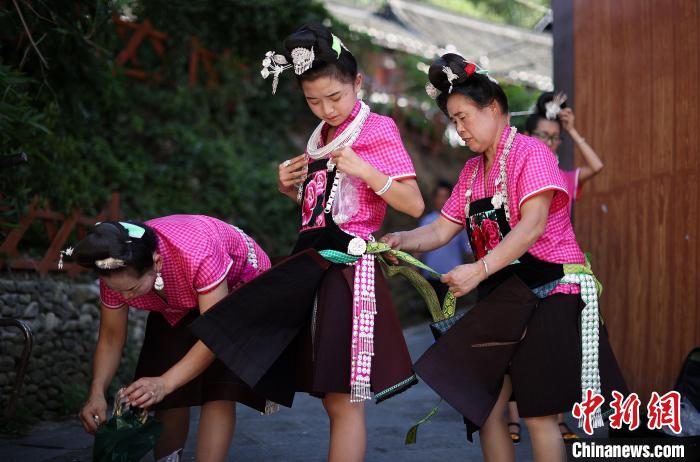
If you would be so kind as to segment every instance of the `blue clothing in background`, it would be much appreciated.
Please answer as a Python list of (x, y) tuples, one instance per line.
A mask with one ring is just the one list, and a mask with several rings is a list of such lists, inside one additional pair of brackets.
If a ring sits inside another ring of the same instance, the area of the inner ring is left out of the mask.
[[(429, 252), (424, 253), (421, 258), (423, 262), (441, 274), (447, 273), (455, 267), (465, 263), (465, 256), (472, 254), (468, 241), (466, 231), (463, 230), (458, 234), (448, 243), (442, 247)], [(434, 211), (421, 218), (420, 222), (420, 226), (424, 226), (429, 224), (436, 220), (440, 215), (439, 211)], [(428, 273), (424, 273), (427, 277)]]

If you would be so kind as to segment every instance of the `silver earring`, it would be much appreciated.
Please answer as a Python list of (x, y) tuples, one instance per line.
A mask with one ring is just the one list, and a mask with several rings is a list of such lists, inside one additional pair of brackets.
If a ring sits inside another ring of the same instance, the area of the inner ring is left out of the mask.
[(156, 277), (154, 284), (154, 288), (159, 291), (164, 289), (164, 282), (160, 272), (157, 272)]

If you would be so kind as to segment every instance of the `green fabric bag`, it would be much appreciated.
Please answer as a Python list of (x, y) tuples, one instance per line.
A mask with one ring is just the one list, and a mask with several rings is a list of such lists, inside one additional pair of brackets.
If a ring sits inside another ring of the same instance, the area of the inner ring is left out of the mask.
[(162, 425), (156, 418), (149, 416), (147, 409), (135, 409), (123, 404), (118, 394), (115, 399), (113, 415), (107, 422), (99, 427), (95, 435), (93, 450), (93, 462), (136, 462), (141, 460), (154, 446), (162, 431)]

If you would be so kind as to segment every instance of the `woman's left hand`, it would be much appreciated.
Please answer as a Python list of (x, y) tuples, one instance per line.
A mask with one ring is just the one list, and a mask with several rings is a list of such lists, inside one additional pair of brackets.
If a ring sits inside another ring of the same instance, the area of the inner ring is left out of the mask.
[(486, 277), (485, 271), (482, 263), (477, 262), (473, 263), (460, 265), (455, 268), (441, 277), (441, 281), (449, 286), (449, 291), (457, 297), (463, 296), (467, 294), (477, 287)]
[(357, 155), (353, 149), (349, 147), (343, 147), (331, 153), (331, 161), (335, 164), (338, 171), (348, 175), (356, 177), (364, 180), (372, 167)]
[(122, 397), (126, 399), (128, 403), (132, 406), (140, 408), (148, 408), (162, 401), (168, 393), (166, 381), (161, 377), (143, 377), (134, 382), (121, 392)]
[(575, 117), (572, 108), (563, 108), (559, 114), (559, 118), (562, 124), (562, 126), (568, 133), (575, 129), (574, 125)]

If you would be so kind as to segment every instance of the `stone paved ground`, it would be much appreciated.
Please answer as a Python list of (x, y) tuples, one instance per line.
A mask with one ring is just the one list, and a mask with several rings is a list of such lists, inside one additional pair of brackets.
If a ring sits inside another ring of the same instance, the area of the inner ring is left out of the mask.
[[(380, 462), (479, 461), (481, 457), (478, 441), (474, 444), (467, 443), (461, 419), (455, 411), (443, 404), (439, 413), (420, 429), (417, 445), (405, 446), (403, 440), (407, 428), (435, 404), (439, 398), (422, 382), (403, 394), (379, 405), (367, 404), (368, 436), (367, 461)], [(237, 431), (228, 460), (238, 462), (282, 461), (287, 462), (302, 461), (307, 462), (324, 461), (327, 451), (328, 426), (327, 418), (319, 401), (306, 395), (298, 395), (293, 409), (282, 409), (278, 415), (265, 416), (244, 407), (239, 408)], [(14, 440), (0, 440), (0, 460), (16, 462), (23, 461), (90, 461), (91, 436), (85, 434), (76, 420), (57, 423), (46, 423), (37, 427), (26, 437)], [(432, 338), (425, 324), (405, 330), (412, 356), (415, 360), (431, 343)], [(523, 429), (523, 443), (517, 447), (518, 461), (532, 461), (526, 429)], [(195, 434), (191, 432), (185, 454), (185, 460), (194, 460)], [(193, 410), (193, 418), (197, 419), (197, 412)]]

